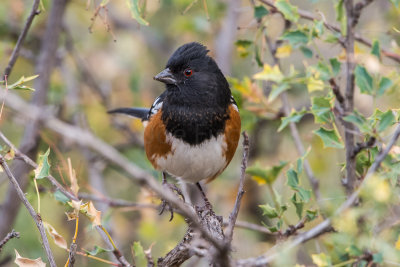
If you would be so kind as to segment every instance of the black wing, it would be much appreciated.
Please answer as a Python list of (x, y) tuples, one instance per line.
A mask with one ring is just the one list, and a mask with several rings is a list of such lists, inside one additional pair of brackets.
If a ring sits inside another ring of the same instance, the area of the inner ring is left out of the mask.
[(119, 108), (108, 111), (109, 114), (113, 114), (117, 113), (124, 114), (138, 118), (142, 120), (142, 121), (149, 120), (150, 117), (155, 114), (161, 109), (165, 95), (165, 92), (162, 94), (155, 100), (150, 109), (148, 108), (135, 108), (137, 107), (131, 108)]

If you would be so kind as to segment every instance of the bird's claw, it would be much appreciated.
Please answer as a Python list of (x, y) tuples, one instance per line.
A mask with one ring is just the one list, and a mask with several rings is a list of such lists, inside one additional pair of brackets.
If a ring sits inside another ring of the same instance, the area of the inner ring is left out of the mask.
[[(181, 189), (176, 186), (175, 184), (171, 184), (167, 182), (165, 181), (167, 180), (163, 180), (162, 185), (167, 188), (171, 191), (175, 193), (182, 198), (182, 199), (185, 203), (185, 198)], [(174, 216), (173, 207), (164, 199), (162, 199), (161, 209), (160, 210), (159, 215), (161, 215), (165, 210), (167, 208), (171, 215), (169, 221), (173, 221), (172, 220)]]

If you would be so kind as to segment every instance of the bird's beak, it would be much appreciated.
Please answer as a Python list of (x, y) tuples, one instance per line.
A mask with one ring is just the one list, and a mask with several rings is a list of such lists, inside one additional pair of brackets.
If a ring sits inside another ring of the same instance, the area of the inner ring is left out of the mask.
[(154, 80), (156, 80), (162, 82), (166, 84), (177, 84), (177, 82), (172, 73), (170, 69), (168, 68), (165, 69), (155, 76), (154, 75)]

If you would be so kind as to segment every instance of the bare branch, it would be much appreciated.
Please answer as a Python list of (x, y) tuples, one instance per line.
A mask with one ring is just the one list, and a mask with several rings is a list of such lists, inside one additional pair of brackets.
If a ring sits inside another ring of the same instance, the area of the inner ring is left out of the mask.
[(231, 213), (228, 220), (228, 225), (225, 234), (225, 241), (228, 246), (231, 244), (233, 236), (233, 232), (239, 211), (242, 197), (245, 192), (244, 189), (244, 182), (246, 174), (246, 170), (248, 161), (249, 149), (249, 140), (248, 136), (246, 132), (242, 132), (243, 138), (243, 154), (241, 168), (241, 174), (238, 191), (236, 199), (234, 206), (234, 208)]
[(79, 193), (78, 196), (83, 199), (106, 203), (108, 206), (113, 207), (132, 207), (140, 209), (147, 208), (153, 209), (157, 209), (159, 206), (154, 204), (148, 203), (140, 203), (128, 201), (127, 200), (110, 198), (106, 196), (101, 196), (93, 195), (85, 193)]
[[(355, 68), (354, 43), (354, 33), (355, 21), (353, 0), (346, 0), (345, 3), (345, 7), (347, 19), (347, 33), (346, 38), (344, 43), (346, 52), (346, 80), (345, 101), (344, 112), (348, 114), (352, 113), (354, 109), (354, 100), (355, 78), (354, 72)], [(356, 164), (355, 157), (352, 157), (354, 150), (354, 135), (352, 132), (355, 128), (354, 124), (344, 121), (343, 124), (345, 128), (345, 140), (346, 162), (346, 177), (343, 183), (346, 189), (347, 194), (350, 195), (354, 190), (357, 177), (356, 176)]]
[(5, 70), (3, 75), (3, 79), (5, 79), (5, 77), (9, 76), (19, 55), (19, 52), (27, 34), (31, 26), (34, 17), (40, 13), (38, 10), (40, 0), (35, 0), (32, 7), (31, 11), (26, 21), (23, 29), (21, 33), (18, 38), (17, 42), (12, 52), (12, 54), (7, 66)]
[(8, 177), (15, 190), (16, 190), (19, 197), (21, 201), (25, 206), (29, 212), (31, 216), (35, 222), (39, 230), (42, 240), (43, 244), (49, 263), (51, 267), (56, 267), (56, 265), (46, 234), (45, 230), (43, 226), (42, 220), (40, 215), (36, 213), (36, 212), (29, 202), (26, 198), (24, 193), (18, 183), (16, 179), (9, 168), (7, 163), (2, 155), (0, 155), (0, 164)]
[(6, 235), (6, 237), (2, 238), (4, 239), (0, 241), (0, 253), (2, 249), (5, 244), (13, 238), (20, 238), (20, 236), (19, 232), (15, 232), (14, 228), (11, 232)]

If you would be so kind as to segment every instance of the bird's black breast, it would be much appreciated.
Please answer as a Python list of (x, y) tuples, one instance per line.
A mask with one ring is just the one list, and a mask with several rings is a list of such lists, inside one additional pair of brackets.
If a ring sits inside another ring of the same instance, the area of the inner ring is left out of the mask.
[(225, 123), (229, 116), (226, 112), (226, 110), (207, 109), (203, 109), (179, 107), (169, 107), (164, 105), (162, 109), (162, 120), (166, 126), (166, 130), (175, 137), (180, 139), (192, 145), (196, 145), (201, 143), (204, 141), (216, 136), (224, 131)]

